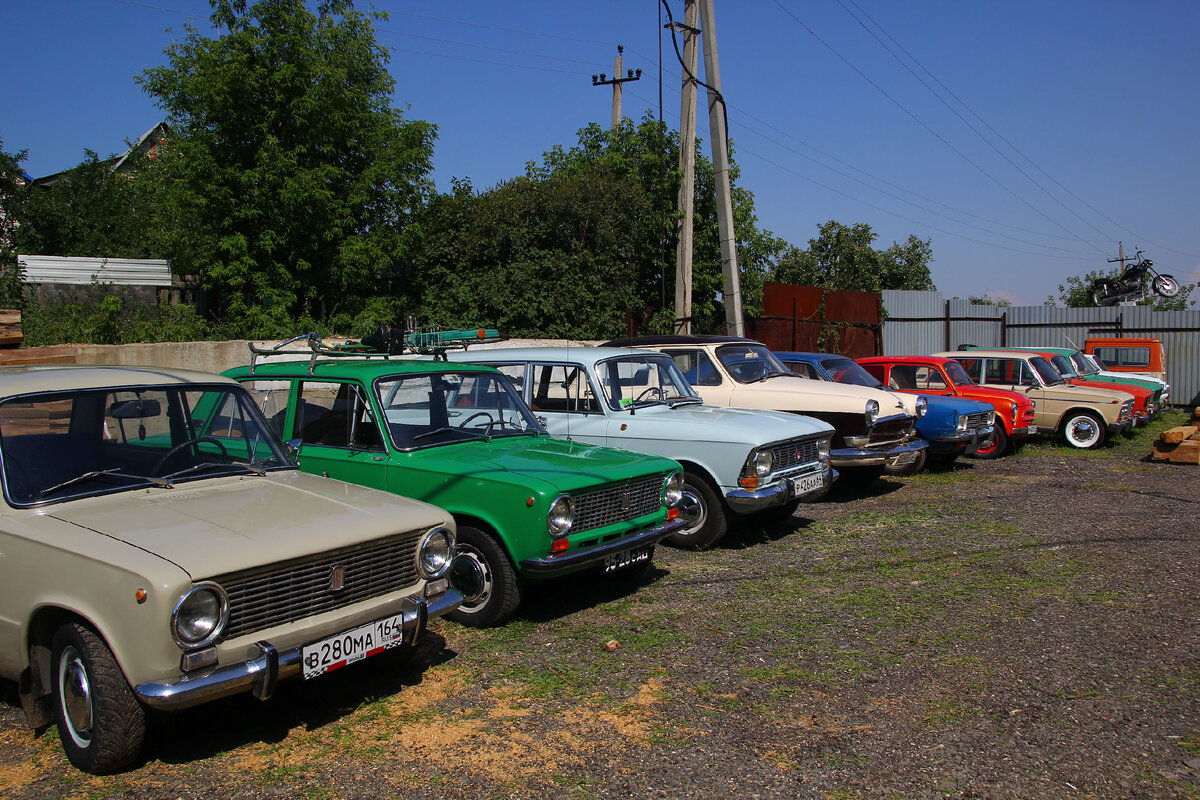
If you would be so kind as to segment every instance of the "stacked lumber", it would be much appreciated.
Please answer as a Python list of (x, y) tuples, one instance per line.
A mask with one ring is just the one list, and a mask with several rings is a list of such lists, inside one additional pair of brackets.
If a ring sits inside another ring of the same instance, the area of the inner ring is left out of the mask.
[(1161, 433), (1158, 440), (1154, 443), (1151, 455), (1152, 460), (1175, 463), (1200, 464), (1200, 407), (1194, 409), (1188, 424), (1171, 428)]
[(23, 340), (23, 336), (21, 324), (21, 313), (19, 309), (0, 309), (0, 348), (12, 348), (19, 347)]

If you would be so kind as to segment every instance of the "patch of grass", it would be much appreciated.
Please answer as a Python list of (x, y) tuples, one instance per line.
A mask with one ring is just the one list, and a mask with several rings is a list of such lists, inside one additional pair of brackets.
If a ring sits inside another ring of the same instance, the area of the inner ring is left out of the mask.
[(1200, 756), (1200, 732), (1196, 732), (1180, 740), (1179, 744), (1182, 749), (1190, 755), (1195, 756)]

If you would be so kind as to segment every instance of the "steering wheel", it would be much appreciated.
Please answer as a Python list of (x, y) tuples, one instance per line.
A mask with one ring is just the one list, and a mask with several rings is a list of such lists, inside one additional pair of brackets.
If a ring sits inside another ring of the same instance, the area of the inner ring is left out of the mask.
[(195, 445), (201, 442), (208, 442), (216, 444), (220, 450), (222, 458), (228, 458), (228, 452), (222, 442), (213, 436), (203, 435), (198, 437), (185, 441), (171, 448), (157, 461), (152, 469), (152, 474), (157, 475), (168, 460), (178, 452), (189, 446)]
[(478, 411), (467, 417), (463, 422), (457, 426), (461, 428), (464, 428), (474, 419), (478, 417), (486, 417), (489, 423), (495, 422), (490, 413), (486, 411)]
[(640, 401), (648, 395), (652, 393), (656, 395), (655, 399), (662, 399), (663, 394), (661, 388), (656, 386), (650, 386), (639, 394), (634, 401), (635, 403)]

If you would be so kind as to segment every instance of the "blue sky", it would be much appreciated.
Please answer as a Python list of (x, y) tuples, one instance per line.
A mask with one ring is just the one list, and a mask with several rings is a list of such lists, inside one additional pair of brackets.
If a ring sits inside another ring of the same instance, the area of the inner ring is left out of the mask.
[[(950, 0), (715, 0), (721, 75), (741, 185), (755, 193), (760, 226), (803, 247), (825, 220), (870, 224), (881, 248), (912, 235), (932, 240), (934, 281), (949, 296), (987, 295), (1040, 304), (1069, 276), (1108, 266), (1122, 240), (1129, 254), (1139, 245), (1159, 268), (1187, 282), (1200, 281), (1200, 159), (1197, 155), (1200, 3), (1151, 0), (972, 1)], [(671, 128), (678, 128), (680, 71), (656, 0), (461, 2), (380, 1), (373, 6), (391, 15), (377, 27), (396, 79), (395, 103), (406, 115), (438, 124), (434, 179), (442, 190), (457, 176), (483, 189), (517, 174), (555, 144), (570, 146), (586, 123), (610, 124), (612, 90), (592, 86), (591, 74), (611, 73), (617, 44), (625, 45), (624, 66), (643, 69), (641, 81), (625, 84), (623, 112), (635, 118), (660, 111)], [(120, 151), (164, 116), (132, 77), (164, 61), (163, 51), (190, 23), (208, 31), (206, 0), (59, 0), (53, 3), (0, 0), (0, 17), (7, 34), (0, 56), (0, 139), (6, 152), (28, 150), (25, 168), (34, 177), (73, 166), (89, 148), (104, 156)], [(668, 0), (673, 15), (682, 20), (683, 2)], [(697, 129), (708, 139), (703, 108)]]

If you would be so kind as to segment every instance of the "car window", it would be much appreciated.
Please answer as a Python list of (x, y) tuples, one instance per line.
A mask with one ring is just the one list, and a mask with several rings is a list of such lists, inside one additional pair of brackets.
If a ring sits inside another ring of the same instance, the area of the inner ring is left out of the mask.
[(910, 365), (893, 365), (890, 370), (888, 385), (891, 389), (910, 390), (916, 390), (920, 388), (917, 375), (919, 371), (923, 371), (925, 369)]
[(523, 395), (523, 391), (525, 382), (526, 366), (523, 362), (516, 364), (489, 364), (489, 366), (493, 366), (499, 370), (509, 383), (518, 393)]
[(693, 386), (713, 386), (722, 384), (722, 378), (720, 373), (705, 350), (671, 350), (666, 352), (670, 356), (689, 384)]
[(383, 450), (383, 440), (363, 393), (356, 384), (320, 381), (302, 381), (300, 385), (293, 429), (294, 435), (306, 444), (369, 450)]
[(600, 409), (584, 368), (577, 365), (549, 364), (534, 364), (532, 372), (531, 408), (536, 411), (544, 411), (574, 413), (598, 413)]
[(445, 445), (488, 437), (535, 434), (544, 432), (506, 376), (490, 370), (483, 372), (436, 372), (396, 375), (377, 380), (373, 389), (385, 418), (386, 430), (396, 448), (403, 450)]
[(272, 431), (281, 439), (287, 438), (284, 434), (284, 427), (290, 387), (290, 382), (285, 380), (251, 380), (242, 383), (254, 400), (256, 406), (267, 422)]
[(784, 364), (795, 374), (801, 377), (823, 381), (824, 377), (818, 373), (815, 367), (807, 362), (801, 361), (790, 361), (782, 358)]
[(657, 403), (668, 402), (697, 397), (672, 358), (656, 353), (643, 355), (632, 355), (607, 359), (597, 364), (594, 370), (602, 392), (610, 408), (614, 410)]
[(957, 358), (956, 360), (970, 379), (975, 383), (982, 383), (982, 367), (983, 363), (982, 359), (976, 358)]
[(1146, 347), (1097, 347), (1093, 353), (1099, 360), (1111, 366), (1147, 368), (1150, 366), (1150, 349)]
[(1034, 375), (1033, 370), (1026, 361), (1019, 359), (997, 358), (987, 358), (986, 363), (986, 375), (985, 382), (992, 383), (1009, 384), (1027, 387), (1034, 387), (1039, 385)]

